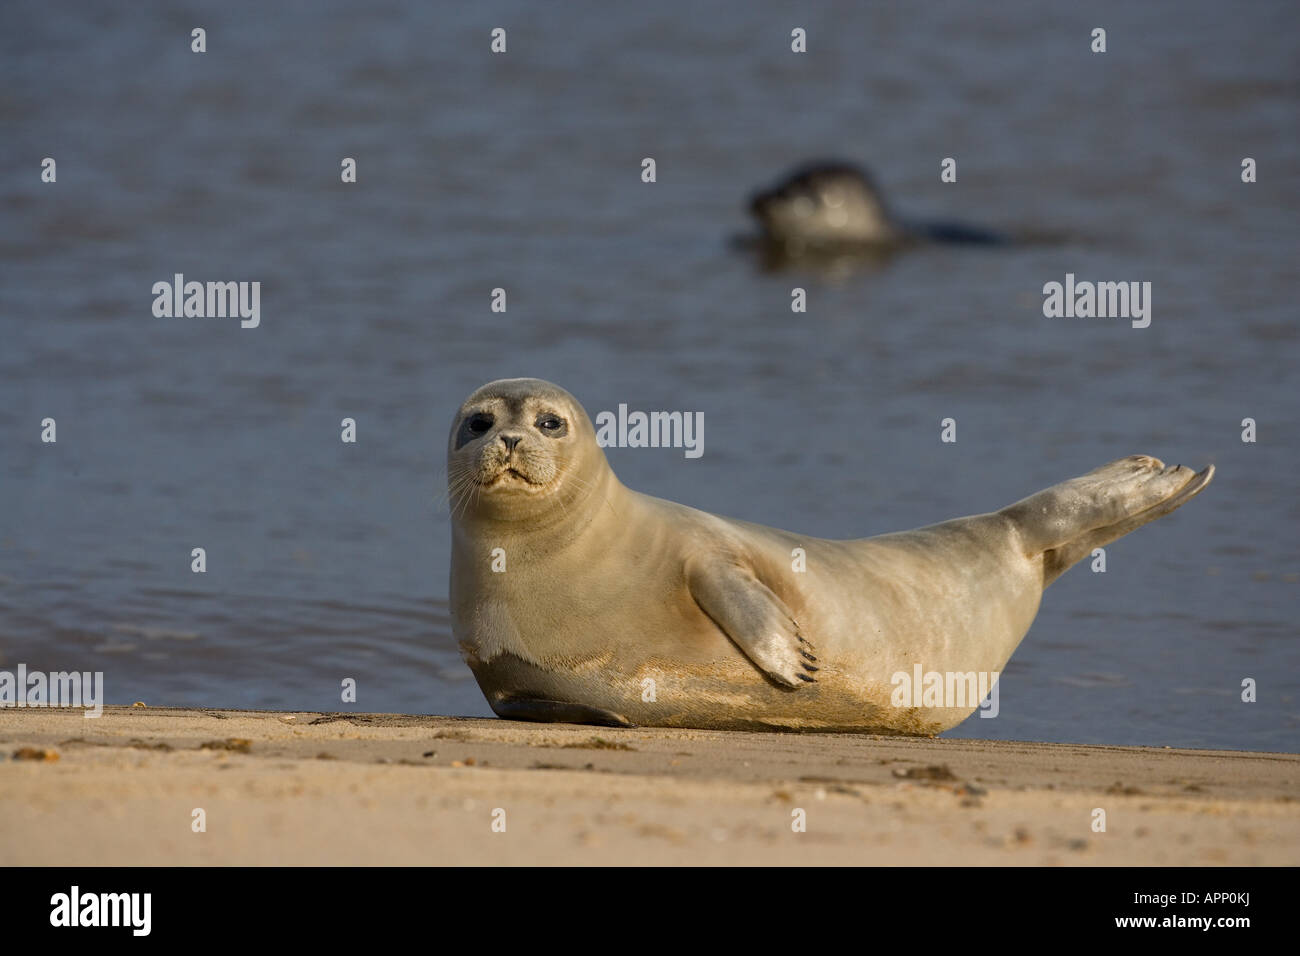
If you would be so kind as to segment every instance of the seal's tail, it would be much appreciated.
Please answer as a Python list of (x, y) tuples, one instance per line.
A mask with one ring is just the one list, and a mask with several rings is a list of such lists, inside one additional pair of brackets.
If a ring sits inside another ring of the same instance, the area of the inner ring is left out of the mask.
[(1215, 473), (1212, 465), (1197, 473), (1181, 465), (1169, 467), (1151, 456), (1138, 455), (1112, 462), (1087, 474), (1054, 486), (1003, 509), (1000, 514), (1015, 521), (1027, 553), (1044, 555), (1044, 587), (1094, 550), (1176, 509), (1204, 490)]

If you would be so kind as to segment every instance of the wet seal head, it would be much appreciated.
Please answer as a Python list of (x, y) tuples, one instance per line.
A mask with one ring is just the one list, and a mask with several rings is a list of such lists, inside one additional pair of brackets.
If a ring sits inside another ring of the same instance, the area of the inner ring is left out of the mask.
[(894, 242), (901, 235), (871, 176), (864, 169), (844, 162), (832, 161), (809, 164), (796, 169), (775, 186), (754, 195), (750, 202), (750, 211), (759, 221), (767, 238), (771, 240), (834, 244), (845, 243)]
[(448, 449), (448, 486), (452, 512), (466, 519), (517, 521), (534, 520), (554, 510), (562, 511), (578, 503), (594, 490), (596, 476), (609, 469), (585, 410), (567, 391), (539, 379), (519, 378), (494, 381), (476, 390), (463, 404), (452, 421)]

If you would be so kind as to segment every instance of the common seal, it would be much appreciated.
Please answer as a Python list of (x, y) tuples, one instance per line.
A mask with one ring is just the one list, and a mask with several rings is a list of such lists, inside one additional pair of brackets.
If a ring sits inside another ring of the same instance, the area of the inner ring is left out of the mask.
[(781, 245), (787, 253), (837, 252), (860, 246), (879, 251), (919, 241), (994, 245), (1010, 242), (1009, 237), (992, 231), (957, 223), (905, 221), (896, 216), (886, 204), (871, 175), (863, 168), (839, 160), (807, 164), (789, 173), (776, 185), (753, 195), (748, 206), (762, 228), (764, 242)]
[[(455, 638), (494, 712), (505, 718), (611, 724), (732, 729), (826, 730), (926, 734), (953, 727), (978, 706), (894, 707), (891, 682), (897, 672), (1000, 672), (1030, 626), (1045, 586), (1094, 549), (1172, 511), (1200, 492), (1212, 480), (1213, 466), (1198, 473), (1145, 456), (1128, 457), (1037, 493), (1000, 511), (861, 540), (821, 540), (717, 516), (629, 490), (614, 476), (584, 408), (565, 390), (536, 378), (493, 381), (474, 392), (456, 414), (449, 439), (448, 478), (452, 517), (451, 606)], [(807, 570), (795, 570), (800, 552)]]

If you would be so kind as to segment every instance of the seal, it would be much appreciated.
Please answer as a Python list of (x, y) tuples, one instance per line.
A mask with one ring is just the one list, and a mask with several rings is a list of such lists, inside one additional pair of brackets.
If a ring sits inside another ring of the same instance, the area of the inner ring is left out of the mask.
[(1008, 236), (980, 228), (956, 223), (905, 221), (893, 214), (881, 195), (870, 173), (860, 167), (839, 161), (809, 163), (787, 174), (776, 186), (752, 195), (749, 210), (760, 224), (764, 241), (784, 245), (791, 254), (841, 250), (846, 247), (894, 247), (918, 241), (994, 245), (1011, 242)]
[(451, 607), (454, 631), (462, 653), (496, 715), (507, 718), (616, 725), (933, 734), (956, 725), (976, 708), (978, 699), (899, 707), (892, 694), (897, 673), (1000, 673), (1035, 618), (1043, 589), (1092, 550), (1178, 508), (1204, 489), (1214, 475), (1140, 456), (1121, 459), (994, 512), (862, 540), (821, 540), (714, 515), (629, 490), (613, 474), (583, 406), (561, 387), (533, 378), (487, 383), (466, 400), (452, 423), (448, 453), (448, 489), (452, 515)]

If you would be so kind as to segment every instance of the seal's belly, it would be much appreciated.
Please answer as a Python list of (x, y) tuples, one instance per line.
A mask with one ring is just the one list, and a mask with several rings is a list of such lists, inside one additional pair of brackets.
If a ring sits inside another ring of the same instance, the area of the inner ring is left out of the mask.
[[(707, 667), (683, 668), (679, 662), (652, 660), (633, 673), (610, 670), (593, 670), (585, 677), (577, 671), (547, 670), (505, 653), (488, 664), (470, 665), (490, 705), (501, 717), (709, 729), (850, 732), (923, 735), (937, 733), (960, 722), (973, 708), (956, 711), (894, 706), (891, 701), (892, 686), (881, 682), (867, 682), (830, 670), (814, 685), (790, 691), (771, 684), (746, 660), (720, 660)], [(578, 704), (620, 718), (613, 721), (567, 713), (550, 705), (558, 703)], [(518, 706), (521, 702), (541, 704), (533, 715)]]
[[(502, 648), (489, 659), (468, 656), (472, 672), (495, 711), (506, 717), (604, 723), (625, 722), (643, 726), (932, 734), (960, 723), (979, 701), (972, 699), (957, 708), (896, 706), (889, 661), (874, 662), (877, 673), (865, 674), (861, 657), (836, 655), (822, 657), (816, 682), (797, 689), (782, 688), (769, 680), (706, 618), (698, 627), (676, 632), (682, 638), (665, 642), (662, 631), (646, 630), (639, 640), (596, 648), (594, 642), (572, 641), (573, 631), (567, 631), (572, 649), (561, 658), (553, 652), (543, 659)], [(531, 716), (505, 704), (522, 700), (577, 704), (617, 715), (621, 721), (580, 718), (549, 707), (544, 711), (562, 716)], [(496, 639), (484, 643), (501, 648), (503, 642)], [(644, 652), (651, 645), (657, 653)]]

